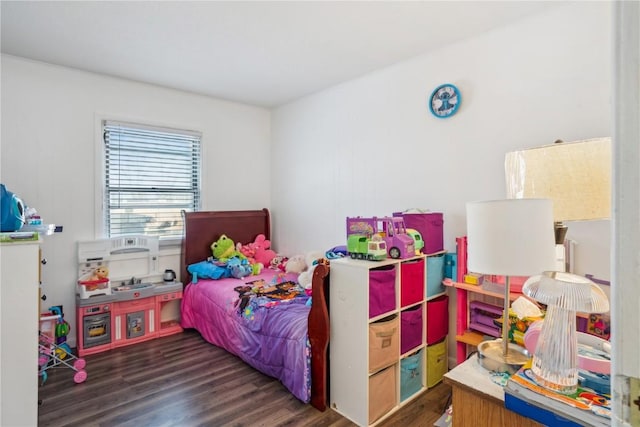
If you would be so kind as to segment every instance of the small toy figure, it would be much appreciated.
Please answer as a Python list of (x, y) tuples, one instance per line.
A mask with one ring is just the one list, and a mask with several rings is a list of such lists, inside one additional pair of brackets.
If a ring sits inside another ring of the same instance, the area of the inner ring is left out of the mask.
[(108, 279), (109, 271), (107, 267), (105, 266), (100, 266), (95, 269), (93, 275), (88, 279), (91, 281), (96, 281)]
[(109, 269), (105, 266), (99, 266), (89, 275), (84, 279), (82, 279), (79, 283), (84, 287), (86, 291), (95, 291), (104, 288), (104, 284), (108, 282)]

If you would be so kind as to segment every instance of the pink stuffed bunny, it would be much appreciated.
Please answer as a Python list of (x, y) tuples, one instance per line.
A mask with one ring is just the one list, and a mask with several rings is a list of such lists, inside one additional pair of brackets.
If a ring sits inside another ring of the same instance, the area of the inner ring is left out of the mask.
[(261, 263), (266, 266), (270, 265), (271, 261), (276, 255), (275, 251), (270, 249), (271, 243), (263, 234), (259, 234), (251, 245), (254, 250), (254, 257), (257, 262)]

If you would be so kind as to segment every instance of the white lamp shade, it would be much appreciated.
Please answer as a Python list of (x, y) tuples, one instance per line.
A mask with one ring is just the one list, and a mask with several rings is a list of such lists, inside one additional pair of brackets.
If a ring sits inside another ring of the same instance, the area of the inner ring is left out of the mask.
[(551, 199), (509, 199), (477, 202), (468, 202), (466, 206), (467, 218), (467, 256), (468, 270), (476, 273), (512, 276), (528, 276), (555, 269), (555, 241), (553, 225), (553, 209)]
[(598, 138), (588, 140), (558, 143), (535, 148), (507, 153), (505, 157), (505, 167), (507, 191), (507, 198), (547, 198), (553, 200), (554, 221), (574, 221), (606, 219), (610, 218), (611, 180), (611, 138)]

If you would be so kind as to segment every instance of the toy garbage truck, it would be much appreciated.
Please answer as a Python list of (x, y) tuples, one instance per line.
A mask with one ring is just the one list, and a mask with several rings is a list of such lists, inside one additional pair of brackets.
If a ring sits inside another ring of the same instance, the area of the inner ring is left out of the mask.
[(365, 235), (355, 234), (348, 236), (347, 246), (347, 250), (351, 258), (356, 259), (365, 259), (379, 261), (387, 258), (386, 242), (376, 235), (372, 236), (371, 238)]

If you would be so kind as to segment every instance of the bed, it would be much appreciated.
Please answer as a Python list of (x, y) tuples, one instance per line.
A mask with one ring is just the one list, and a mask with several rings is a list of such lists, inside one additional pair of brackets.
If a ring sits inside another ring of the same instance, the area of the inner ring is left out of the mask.
[(301, 299), (299, 303), (285, 303), (269, 308), (259, 307), (251, 316), (238, 314), (237, 305), (242, 301), (237, 287), (258, 280), (295, 280), (295, 276), (278, 276), (275, 270), (265, 268), (260, 275), (216, 280), (198, 279), (197, 284), (191, 283), (191, 276), (186, 267), (207, 259), (211, 254), (210, 244), (224, 234), (236, 242), (253, 242), (257, 235), (262, 234), (270, 240), (270, 212), (266, 210), (183, 212), (184, 228), (181, 259), (181, 279), (185, 284), (181, 309), (181, 323), (183, 327), (197, 330), (208, 342), (223, 348), (262, 372), (280, 380), (294, 396), (322, 411), (326, 409), (327, 400), (329, 320), (328, 316), (329, 266), (319, 264), (312, 274), (312, 305)]

